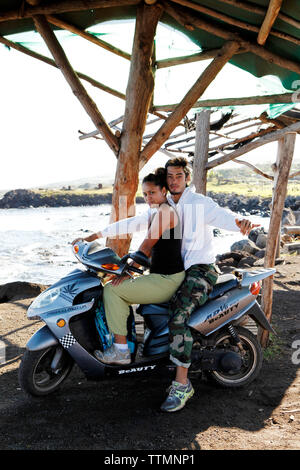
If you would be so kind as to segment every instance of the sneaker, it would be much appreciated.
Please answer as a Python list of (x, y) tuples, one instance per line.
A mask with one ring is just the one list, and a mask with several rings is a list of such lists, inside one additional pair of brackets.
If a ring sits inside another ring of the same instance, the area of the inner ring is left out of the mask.
[(120, 350), (113, 345), (109, 348), (107, 349), (103, 352), (99, 350), (95, 350), (94, 353), (95, 357), (100, 361), (107, 364), (118, 364), (122, 365), (131, 363), (131, 357), (130, 350), (128, 349), (124, 351)]
[(161, 411), (172, 412), (177, 411), (183, 408), (188, 400), (193, 396), (194, 390), (190, 381), (189, 380), (187, 385), (181, 384), (175, 381), (173, 381), (170, 387), (168, 396), (161, 406)]

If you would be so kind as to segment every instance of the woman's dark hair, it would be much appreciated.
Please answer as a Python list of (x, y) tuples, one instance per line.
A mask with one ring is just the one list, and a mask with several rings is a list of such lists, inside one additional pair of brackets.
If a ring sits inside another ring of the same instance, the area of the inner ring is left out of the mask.
[(181, 157), (176, 157), (172, 159), (170, 159), (166, 162), (165, 169), (166, 169), (166, 171), (169, 166), (176, 167), (180, 167), (182, 168), (184, 172), (186, 177), (190, 176), (190, 170), (188, 167), (188, 162), (185, 158)]
[(156, 169), (154, 173), (151, 173), (144, 177), (142, 181), (142, 185), (144, 183), (152, 183), (157, 186), (158, 186), (162, 189), (163, 187), (167, 188), (166, 175), (167, 173), (165, 168), (161, 167)]

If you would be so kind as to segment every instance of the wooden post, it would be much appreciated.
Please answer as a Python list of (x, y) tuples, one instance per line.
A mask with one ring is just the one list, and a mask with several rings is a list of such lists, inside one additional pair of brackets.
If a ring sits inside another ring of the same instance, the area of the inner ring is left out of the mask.
[(228, 41), (220, 50), (220, 51), (215, 58), (207, 67), (180, 103), (173, 112), (167, 119), (161, 127), (147, 144), (141, 154), (140, 165), (140, 169), (146, 164), (151, 157), (162, 145), (169, 137), (173, 131), (197, 100), (204, 92), (220, 71), (227, 62), (229, 61), (239, 48), (239, 43), (232, 41)]
[[(114, 185), (111, 222), (134, 215), (135, 211), (135, 197), (138, 186), (139, 166), (139, 161), (143, 135), (145, 129), (147, 116), (151, 102), (154, 88), (154, 79), (152, 65), (154, 39), (158, 22), (163, 10), (161, 6), (156, 4), (152, 5), (140, 4), (137, 9), (136, 25), (131, 60), (131, 64), (126, 93), (126, 103), (120, 147)], [(108, 245), (121, 256), (128, 252), (131, 237), (122, 237), (108, 240)]]
[(196, 121), (196, 132), (195, 147), (193, 165), (193, 183), (195, 186), (197, 192), (206, 195), (207, 171), (206, 167), (208, 159), (209, 136), (210, 128), (210, 118), (211, 110), (204, 110), (197, 114)]
[(47, 21), (43, 16), (38, 15), (33, 18), (38, 31), (43, 38), (55, 61), (58, 67), (61, 71), (72, 90), (74, 94), (79, 100), (96, 127), (102, 136), (116, 155), (119, 148), (119, 142), (116, 136), (114, 135), (94, 102), (88, 94), (69, 62), (65, 53)]
[[(278, 151), (276, 165), (276, 169), (274, 177), (274, 189), (271, 207), (271, 215), (266, 248), (264, 267), (274, 267), (277, 247), (277, 242), (286, 195), (289, 173), (292, 162), (295, 143), (296, 133), (287, 133), (278, 142)], [(269, 321), (271, 321), (272, 311), (273, 291), (273, 275), (263, 281), (262, 300), (262, 308)], [(263, 330), (259, 332), (260, 334), (260, 340), (263, 347), (267, 346), (269, 336), (269, 332), (267, 330)]]

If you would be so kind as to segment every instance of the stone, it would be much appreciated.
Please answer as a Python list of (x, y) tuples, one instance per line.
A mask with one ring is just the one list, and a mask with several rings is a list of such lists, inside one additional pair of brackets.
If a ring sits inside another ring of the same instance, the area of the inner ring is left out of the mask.
[(284, 208), (282, 214), (282, 225), (296, 225), (296, 220), (295, 216), (293, 212), (290, 208)]
[(263, 233), (260, 233), (257, 238), (255, 243), (257, 247), (261, 248), (262, 249), (266, 248), (267, 240), (267, 235)]
[(0, 285), (0, 303), (5, 303), (11, 301), (29, 298), (37, 297), (41, 292), (48, 287), (43, 285), (33, 283), (17, 281), (18, 282), (13, 282), (2, 285)]
[(233, 244), (230, 249), (232, 250), (230, 251), (243, 251), (252, 254), (256, 254), (254, 253), (258, 251), (258, 248), (255, 243), (248, 239), (244, 239), (234, 243)]
[(260, 259), (263, 258), (264, 258), (265, 254), (265, 249), (260, 249), (262, 250), (257, 251), (255, 254), (256, 257)]

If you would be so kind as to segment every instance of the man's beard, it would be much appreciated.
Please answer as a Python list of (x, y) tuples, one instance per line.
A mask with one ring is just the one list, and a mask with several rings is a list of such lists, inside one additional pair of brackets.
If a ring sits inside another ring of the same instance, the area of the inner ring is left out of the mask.
[(169, 190), (170, 194), (173, 195), (181, 194), (183, 192), (181, 191), (173, 191)]

